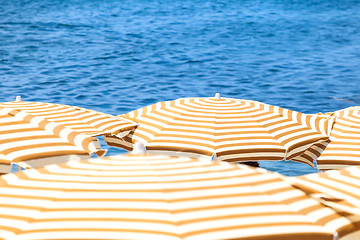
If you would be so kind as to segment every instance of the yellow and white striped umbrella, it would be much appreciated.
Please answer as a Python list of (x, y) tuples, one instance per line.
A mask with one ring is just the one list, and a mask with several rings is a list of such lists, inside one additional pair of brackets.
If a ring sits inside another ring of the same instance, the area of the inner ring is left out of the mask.
[(345, 109), (322, 115), (325, 116), (331, 116), (335, 117), (335, 122), (330, 134), (330, 140), (325, 142), (316, 144), (301, 155), (293, 159), (294, 161), (312, 163), (312, 159), (316, 159), (318, 169), (322, 170), (339, 169), (355, 165), (360, 165), (360, 107), (350, 107)]
[(42, 166), (46, 164), (62, 162), (72, 160), (88, 158), (90, 154), (96, 153), (99, 156), (103, 156), (107, 151), (101, 149), (99, 140), (92, 137), (95, 136), (113, 134), (120, 137), (129, 133), (129, 131), (137, 125), (108, 114), (72, 106), (59, 104), (21, 101), (18, 96), (17, 101), (11, 102), (0, 103), (0, 173), (9, 173), (11, 169), (10, 163), (15, 163), (26, 168)]
[(305, 240), (336, 240), (338, 236), (342, 239), (357, 234), (359, 227), (354, 225), (354, 221), (338, 214), (330, 208), (326, 207), (285, 182), (279, 174), (260, 169), (238, 164), (181, 157), (142, 155), (129, 154), (82, 161), (74, 161), (0, 176), (0, 239), (16, 240), (25, 239), (178, 239), (198, 240), (203, 239), (288, 240), (300, 239)]
[(310, 174), (297, 177), (289, 178), (288, 179), (294, 186), (299, 188), (313, 197), (316, 198), (324, 204), (340, 211), (344, 211), (346, 213), (356, 215), (360, 222), (360, 166), (355, 166), (337, 170), (331, 170), (319, 173)]
[(79, 107), (60, 104), (39, 102), (32, 102), (22, 101), (18, 96), (17, 101), (0, 103), (0, 107), (10, 108), (25, 112), (32, 115), (40, 117), (47, 120), (61, 125), (81, 133), (83, 133), (89, 136), (114, 135), (121, 137), (129, 133), (136, 125), (135, 124), (115, 116), (92, 110)]
[(50, 122), (40, 117), (36, 117), (27, 113), (13, 109), (0, 107), (0, 173), (7, 173), (11, 171), (11, 164), (16, 163), (24, 167), (38, 167), (47, 164), (88, 158), (90, 153), (96, 153), (101, 152), (99, 143), (97, 139), (74, 131), (53, 122)]
[(108, 145), (131, 150), (134, 142), (140, 142), (144, 144), (148, 152), (184, 156), (210, 158), (231, 162), (242, 161), (276, 160), (290, 159), (299, 155), (315, 143), (326, 141), (333, 122), (331, 117), (309, 115), (254, 101), (228, 98), (214, 97), (216, 98), (183, 98), (172, 101), (162, 102), (139, 109), (121, 116), (140, 125), (136, 129), (124, 138), (120, 138), (108, 135), (105, 139)]

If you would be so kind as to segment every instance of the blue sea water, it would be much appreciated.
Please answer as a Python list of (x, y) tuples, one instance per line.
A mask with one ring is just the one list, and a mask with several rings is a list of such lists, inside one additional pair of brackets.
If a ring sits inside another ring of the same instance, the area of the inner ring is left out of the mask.
[[(19, 94), (24, 100), (53, 102), (79, 106), (117, 115), (160, 101), (170, 100), (182, 97), (209, 97), (218, 92), (225, 97), (255, 100), (306, 113), (328, 112), (360, 104), (360, 1), (354, 0), (208, 0), (122, 0), (60, 0), (0, 0), (0, 102), (11, 101)], [(261, 162), (262, 167), (288, 175), (299, 175), (316, 171), (302, 164), (291, 162)], [(109, 148), (109, 154), (125, 152), (115, 148)]]

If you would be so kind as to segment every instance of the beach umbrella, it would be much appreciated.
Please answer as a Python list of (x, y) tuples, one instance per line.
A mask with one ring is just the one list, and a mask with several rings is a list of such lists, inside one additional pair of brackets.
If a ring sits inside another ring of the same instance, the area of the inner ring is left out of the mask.
[(286, 179), (293, 185), (306, 193), (317, 199), (324, 204), (340, 211), (357, 216), (360, 225), (360, 166), (355, 166), (337, 170), (332, 170), (295, 177)]
[(187, 239), (201, 239), (292, 240), (296, 239), (307, 240), (333, 240), (353, 234), (358, 228), (354, 228), (352, 220), (338, 214), (330, 208), (326, 207), (284, 181), (279, 174), (243, 165), (183, 157), (128, 154), (88, 160), (67, 162), (62, 164), (48, 165), (42, 168), (27, 170), (17, 173), (3, 175), (0, 179), (0, 238), (12, 240), (27, 239)]
[(0, 107), (15, 109), (44, 119), (61, 125), (81, 133), (83, 133), (89, 136), (114, 135), (120, 137), (125, 136), (137, 125), (135, 124), (115, 116), (108, 114), (80, 107), (60, 104), (40, 102), (34, 102), (22, 101), (18, 95), (16, 101), (0, 103)]
[(242, 161), (275, 160), (287, 160), (299, 155), (315, 143), (326, 141), (333, 122), (332, 117), (309, 115), (255, 101), (229, 98), (221, 98), (218, 94), (212, 98), (183, 98), (171, 101), (161, 102), (121, 115), (121, 117), (137, 123), (138, 125), (130, 134), (122, 138), (114, 136), (108, 136), (104, 138), (108, 145), (131, 150), (134, 142), (140, 142), (144, 144), (148, 152), (182, 156), (199, 157), (233, 162)]
[(329, 140), (321, 143), (316, 144), (310, 148), (301, 155), (294, 158), (293, 161), (308, 163), (309, 165), (313, 165), (313, 159), (315, 159), (319, 170), (339, 169), (355, 165), (360, 165), (360, 106), (352, 107), (329, 113), (322, 114), (322, 116), (331, 116), (335, 118), (335, 122), (331, 131)]
[(90, 153), (101, 153), (100, 145), (97, 139), (84, 135), (62, 126), (20, 111), (12, 109), (0, 107), (0, 173), (7, 173), (11, 171), (11, 164), (15, 163), (23, 167), (37, 167), (52, 163), (88, 158)]
[(38, 167), (43, 166), (47, 164), (87, 158), (94, 153), (100, 156), (104, 155), (106, 151), (102, 150), (98, 139), (91, 136), (112, 133), (123, 128), (125, 130), (133, 124), (121, 120), (98, 112), (63, 105), (17, 101), (18, 102), (0, 103), (0, 173), (7, 173), (11, 171), (11, 164), (16, 164), (25, 168)]

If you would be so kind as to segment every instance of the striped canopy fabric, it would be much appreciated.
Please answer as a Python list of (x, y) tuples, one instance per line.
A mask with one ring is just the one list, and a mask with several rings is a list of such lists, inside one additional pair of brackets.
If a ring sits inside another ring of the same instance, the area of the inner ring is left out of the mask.
[(172, 101), (162, 102), (139, 109), (123, 115), (121, 117), (137, 123), (138, 127), (128, 135), (123, 138), (108, 136), (104, 139), (108, 145), (131, 150), (133, 143), (138, 141), (145, 145), (148, 152), (181, 156), (199, 157), (233, 162), (242, 161), (275, 160), (287, 160), (299, 155), (314, 144), (328, 140), (328, 135), (333, 123), (333, 118), (325, 116), (308, 115), (255, 101), (227, 98), (183, 98)]
[(36, 117), (27, 113), (13, 109), (0, 107), (0, 173), (7, 173), (11, 171), (11, 164), (16, 163), (24, 167), (38, 167), (47, 164), (88, 158), (90, 153), (97, 153), (101, 152), (98, 140), (92, 137), (79, 133), (55, 123), (47, 121), (40, 117)]
[(341, 110), (325, 114), (322, 116), (331, 116), (335, 117), (335, 122), (330, 135), (330, 140), (314, 145), (301, 155), (292, 159), (295, 161), (309, 163), (312, 159), (316, 159), (317, 167), (320, 170), (324, 170), (339, 169), (360, 164), (360, 107), (351, 107)]
[(354, 166), (338, 170), (331, 170), (319, 173), (310, 174), (292, 178), (289, 178), (290, 182), (296, 187), (316, 198), (324, 204), (345, 213), (354, 215), (358, 218), (360, 223), (360, 166)]
[(40, 117), (48, 121), (57, 123), (58, 124), (89, 136), (113, 135), (121, 137), (129, 133), (136, 125), (136, 124), (114, 116), (100, 112), (75, 106), (72, 106), (60, 104), (39, 102), (15, 101), (11, 102), (0, 103), (0, 107), (15, 109), (36, 116)]
[(341, 239), (348, 240), (347, 236), (359, 237), (354, 221), (319, 203), (283, 180), (281, 175), (245, 165), (183, 157), (140, 155), (129, 154), (82, 161), (74, 161), (27, 170), (14, 174), (3, 175), (0, 179), (0, 239), (16, 240), (23, 239), (180, 239), (196, 240), (207, 239), (285, 240), (332, 240)]

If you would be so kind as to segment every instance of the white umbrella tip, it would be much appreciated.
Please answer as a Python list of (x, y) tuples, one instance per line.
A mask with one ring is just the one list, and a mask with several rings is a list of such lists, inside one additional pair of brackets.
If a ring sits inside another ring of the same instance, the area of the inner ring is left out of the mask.
[(22, 101), (21, 96), (16, 96), (15, 102), (16, 101), (17, 102)]
[(220, 93), (216, 93), (214, 98), (216, 99), (220, 99), (221, 97), (220, 98)]
[(145, 145), (139, 142), (135, 142), (134, 146), (133, 144), (133, 149), (131, 153), (134, 154), (145, 154), (146, 150), (145, 146), (143, 146)]

